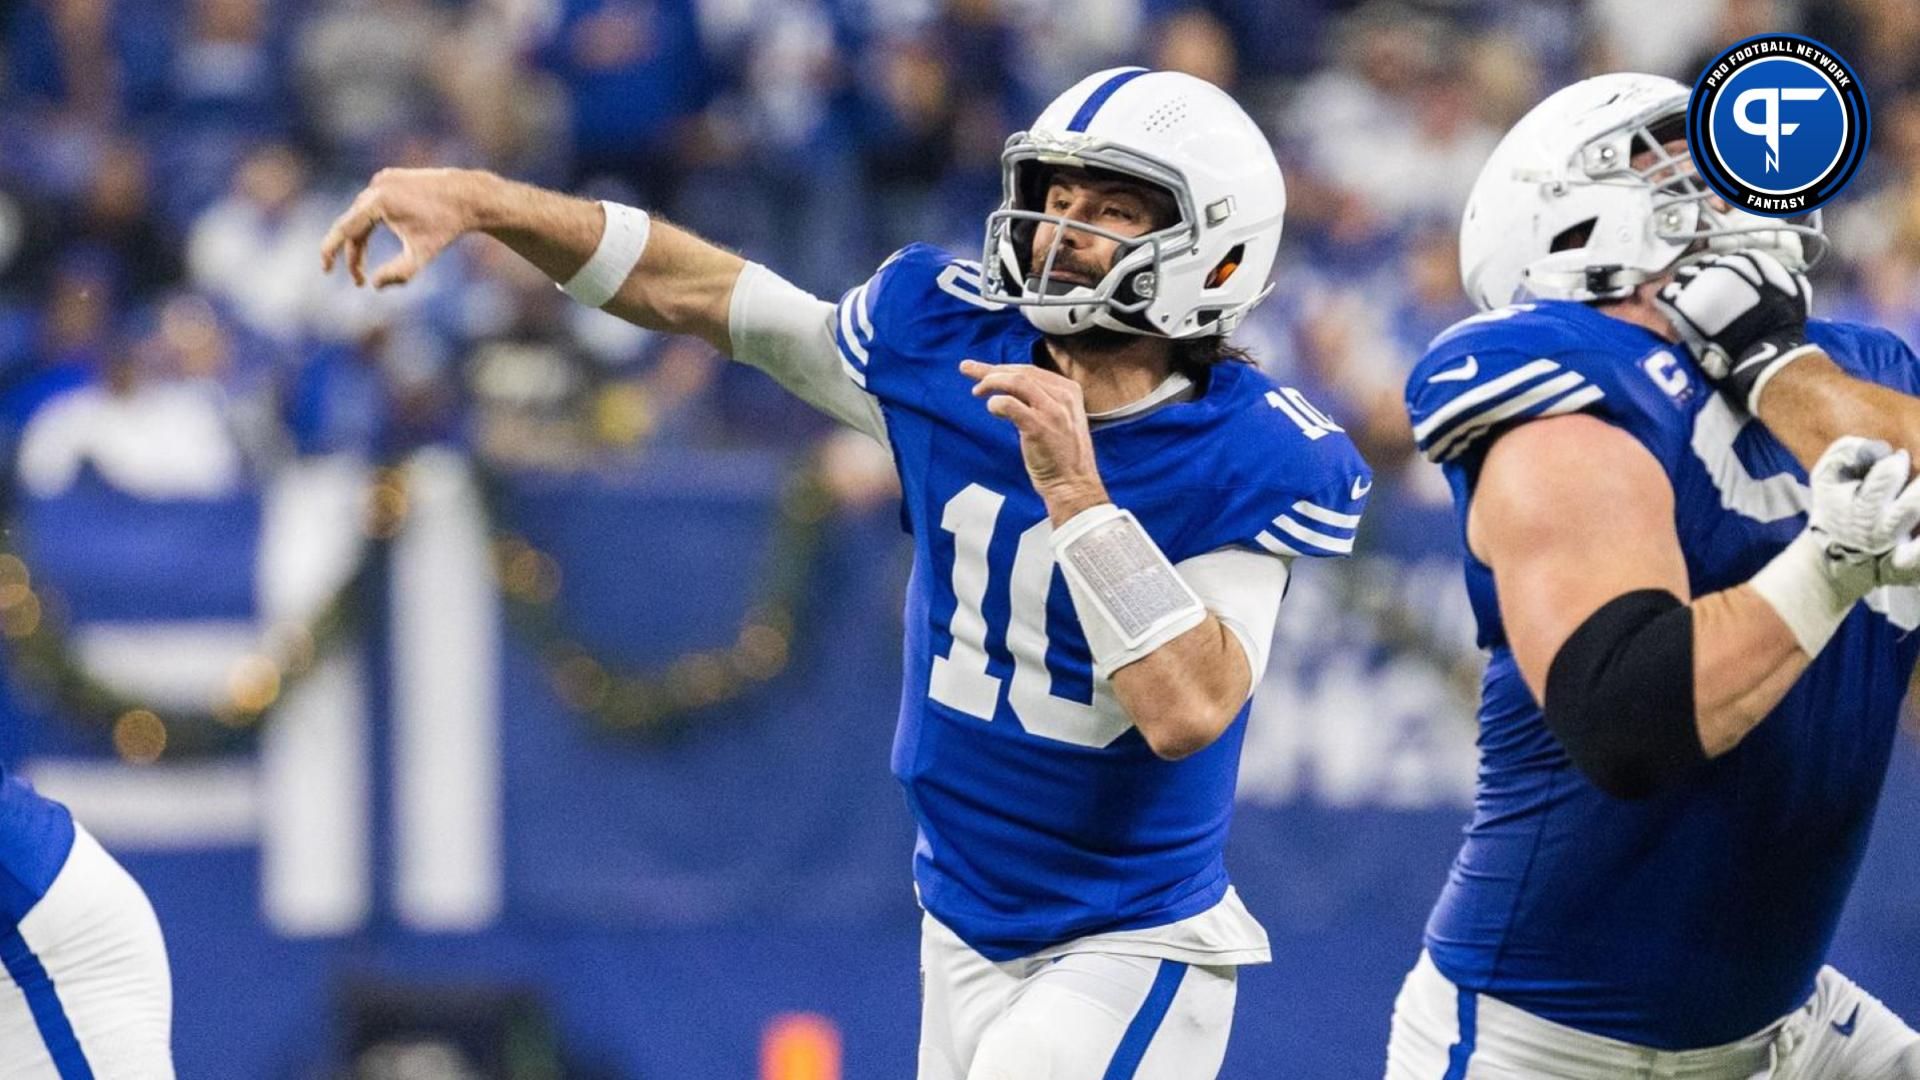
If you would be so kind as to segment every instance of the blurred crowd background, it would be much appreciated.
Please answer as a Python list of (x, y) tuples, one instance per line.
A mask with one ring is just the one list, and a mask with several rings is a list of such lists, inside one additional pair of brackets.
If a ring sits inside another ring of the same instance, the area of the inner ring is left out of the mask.
[[(1881, 324), (1920, 344), (1920, 3), (1885, 0), (0, 0), (0, 449), (13, 464), (1, 506), (22, 557), (0, 553), (0, 623), (25, 694), (0, 750), (90, 823), (147, 883), (175, 945), (184, 1076), (372, 1077), (735, 1076), (822, 1080), (846, 1076), (899, 1075), (912, 1044), (911, 830), (884, 773), (904, 565), (887, 466), (753, 370), (574, 305), (500, 246), (469, 239), (408, 288), (375, 294), (319, 274), (319, 238), (369, 174), (386, 165), (465, 165), (650, 208), (833, 298), (914, 239), (976, 258), (1006, 136), (1086, 72), (1125, 62), (1189, 71), (1235, 93), (1273, 138), (1290, 201), (1274, 294), (1238, 334), (1258, 362), (1344, 423), (1380, 476), (1356, 560), (1301, 577), (1249, 743), (1235, 873), (1293, 961), (1255, 978), (1229, 1076), (1374, 1076), (1389, 1003), (1470, 802), (1477, 675), (1444, 481), (1414, 457), (1400, 389), (1430, 336), (1470, 312), (1457, 281), (1456, 223), (1473, 178), (1502, 131), (1550, 90), (1589, 73), (1640, 69), (1691, 82), (1718, 47), (1761, 31), (1797, 30), (1830, 44), (1862, 73), (1876, 122), (1865, 168), (1826, 219), (1836, 248), (1815, 272), (1818, 313)], [(409, 843), (408, 727), (438, 696), (500, 720), (483, 734), (440, 728), (423, 756), (502, 781)], [(1920, 944), (1920, 889), (1893, 870), (1855, 938)], [(372, 736), (291, 736), (253, 773), (198, 771), (213, 750), (245, 760), (259, 720), (293, 733), (322, 712)], [(688, 716), (737, 722), (644, 760), (607, 733)], [(772, 538), (771, 584), (736, 595), (715, 555), (743, 534)], [(1871, 946), (1850, 970), (1897, 1007), (1920, 1006), (1910, 953), (1885, 956), (1878, 984)], [(779, 990), (721, 993), (692, 967), (769, 956)], [(200, 731), (153, 703), (210, 665), (216, 703)], [(258, 621), (239, 643), (123, 634), (127, 623)], [(446, 900), (448, 820), (494, 883)], [(789, 741), (826, 715), (856, 763)], [(472, 569), (501, 594), (445, 603), (450, 567)], [(342, 642), (365, 660), (357, 681), (309, 677)], [(586, 817), (611, 814), (618, 840), (554, 842)], [(718, 808), (785, 790), (777, 824)], [(431, 974), (465, 988), (422, 997), (394, 987)], [(80, 712), (99, 713), (101, 739), (55, 732)], [(372, 746), (330, 789), (309, 775)], [(504, 602), (507, 645), (472, 630)], [(375, 866), (359, 886), (302, 866)], [(841, 949), (825, 978), (801, 940)], [(1316, 982), (1315, 965), (1345, 966), (1351, 979)], [(309, 832), (371, 838), (314, 848)], [(778, 911), (728, 890), (781, 894)], [(223, 861), (243, 837), (267, 853)], [(442, 1041), (398, 1038), (412, 1022)]]
[[(1920, 313), (1920, 7), (1902, 0), (1594, 0), (1374, 0), (719, 0), (6, 0), (0, 7), (0, 372), (7, 422), (16, 432), (48, 398), (78, 383), (186, 382), (216, 393), (222, 413), (252, 418), (235, 436), (244, 468), (287, 454), (351, 450), (375, 455), (446, 438), (557, 467), (657, 443), (788, 446), (821, 426), (750, 373), (732, 372), (697, 344), (660, 339), (567, 306), (517, 261), (485, 243), (465, 244), (414, 289), (368, 298), (316, 275), (317, 239), (360, 182), (381, 165), (478, 165), (547, 185), (637, 201), (768, 264), (820, 295), (837, 296), (901, 243), (923, 238), (971, 254), (999, 191), (998, 148), (1050, 98), (1088, 71), (1126, 61), (1189, 71), (1234, 91), (1272, 135), (1288, 178), (1290, 204), (1275, 298), (1244, 333), (1257, 358), (1344, 418), (1382, 474), (1400, 474), (1411, 452), (1399, 401), (1403, 376), (1431, 333), (1463, 314), (1453, 239), (1467, 188), (1498, 134), (1544, 93), (1584, 74), (1630, 68), (1691, 79), (1718, 45), (1768, 29), (1798, 29), (1833, 45), (1865, 74), (1877, 122), (1865, 173), (1829, 217), (1838, 252), (1820, 269), (1821, 309), (1913, 331)], [(553, 440), (514, 438), (508, 419), (553, 424)], [(508, 378), (531, 366), (551, 378)]]

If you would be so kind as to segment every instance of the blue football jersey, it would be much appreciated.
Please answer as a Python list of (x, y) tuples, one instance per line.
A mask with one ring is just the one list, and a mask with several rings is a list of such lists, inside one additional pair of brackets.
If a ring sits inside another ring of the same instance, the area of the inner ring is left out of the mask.
[[(1247, 710), (1207, 749), (1174, 763), (1157, 758), (1092, 667), (1089, 650), (1050, 550), (1047, 513), (1024, 468), (1016, 428), (988, 412), (959, 363), (1029, 364), (1045, 344), (1021, 313), (981, 299), (979, 268), (926, 245), (901, 250), (839, 303), (836, 335), (849, 374), (879, 401), (904, 489), (903, 516), (916, 552), (906, 602), (903, 694), (892, 761), (919, 828), (914, 867), (921, 903), (988, 958), (1009, 959), (1090, 934), (1159, 926), (1201, 913), (1222, 899), (1228, 884), (1222, 858)], [(1335, 557), (1349, 552), (1372, 479), (1343, 430), (1299, 395), (1241, 363), (1211, 367), (1197, 396), (1094, 428), (1092, 437), (1102, 477), (1116, 504), (1130, 510), (1173, 562), (1236, 545), (1296, 557)]]
[(10, 929), (43, 897), (66, 860), (74, 839), (74, 825), (66, 807), (42, 796), (18, 778), (0, 768), (0, 932)]
[[(1468, 554), (1465, 576), (1482, 646), (1490, 651), (1479, 715), (1480, 766), (1475, 814), (1425, 934), (1435, 964), (1455, 983), (1587, 1032), (1663, 1049), (1699, 1048), (1747, 1036), (1799, 1006), (1810, 993), (1860, 860), (1895, 736), (1899, 708), (1920, 643), (1920, 598), (1913, 589), (1879, 590), (1854, 612), (1777, 708), (1737, 746), (1669, 793), (1636, 803), (1607, 797), (1584, 779), (1551, 734), (1507, 647), (1491, 570)], [(1542, 416), (1587, 412), (1631, 434), (1659, 461), (1673, 488), (1675, 524), (1694, 596), (1742, 584), (1804, 528), (1807, 474), (1768, 432), (1713, 391), (1683, 348), (1577, 302), (1542, 302), (1495, 310), (1443, 332), (1411, 375), (1406, 397), (1421, 451), (1445, 467), (1462, 533), (1483, 454), (1502, 429)], [(1861, 326), (1814, 322), (1809, 336), (1849, 372), (1912, 394), (1920, 384), (1914, 357), (1896, 336)]]

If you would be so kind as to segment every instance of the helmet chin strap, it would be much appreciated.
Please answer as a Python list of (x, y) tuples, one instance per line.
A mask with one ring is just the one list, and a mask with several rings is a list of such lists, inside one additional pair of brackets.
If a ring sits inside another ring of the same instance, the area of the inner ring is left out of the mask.
[[(1095, 317), (1099, 309), (1097, 305), (1089, 303), (1077, 305), (1043, 306), (1025, 306), (1021, 310), (1030, 323), (1045, 334), (1057, 336), (1070, 336), (1096, 327)], [(1090, 294), (1091, 290), (1080, 290)]]
[(1164, 338), (1169, 337), (1135, 325), (1118, 313), (1108, 310), (1108, 304), (1090, 301), (1094, 291), (1083, 286), (1075, 286), (1071, 291), (1053, 294), (1070, 298), (1076, 295), (1088, 297), (1090, 302), (1082, 304), (1052, 305), (1028, 305), (1021, 308), (1022, 313), (1033, 326), (1050, 336), (1070, 336), (1097, 329), (1133, 336)]
[(1107, 302), (1098, 299), (1098, 287), (1030, 276), (1024, 283), (1024, 290), (1031, 295), (1043, 295), (1051, 299), (1068, 300), (1085, 299), (1085, 303), (1072, 303), (1022, 306), (1022, 311), (1029, 322), (1044, 333), (1055, 336), (1069, 336), (1100, 328), (1138, 335), (1141, 331), (1128, 325), (1114, 313), (1107, 312)]

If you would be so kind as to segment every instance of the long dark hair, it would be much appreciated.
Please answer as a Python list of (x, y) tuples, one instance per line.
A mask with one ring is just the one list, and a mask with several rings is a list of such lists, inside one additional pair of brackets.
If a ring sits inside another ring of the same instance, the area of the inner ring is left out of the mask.
[(1256, 362), (1248, 350), (1232, 342), (1224, 335), (1212, 335), (1206, 337), (1178, 340), (1173, 343), (1173, 370), (1178, 371), (1197, 381), (1202, 378), (1206, 369), (1216, 364), (1230, 362), (1252, 365)]
[[(1233, 343), (1223, 333), (1203, 337), (1172, 340), (1171, 370), (1182, 374), (1197, 383), (1204, 383), (1208, 369), (1217, 364), (1229, 362), (1253, 365), (1257, 362), (1247, 350)], [(1096, 326), (1067, 337), (1047, 336), (1056, 340), (1070, 340), (1078, 345), (1091, 346), (1094, 351), (1115, 351), (1139, 340), (1140, 336), (1109, 328)], [(1036, 351), (1036, 357), (1045, 356), (1044, 351)]]

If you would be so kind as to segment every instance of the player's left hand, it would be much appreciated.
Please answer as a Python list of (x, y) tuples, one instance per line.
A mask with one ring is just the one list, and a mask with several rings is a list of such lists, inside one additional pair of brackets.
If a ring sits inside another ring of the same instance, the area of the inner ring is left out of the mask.
[(1806, 342), (1806, 324), (1810, 314), (1811, 289), (1804, 274), (1791, 271), (1778, 259), (1761, 249), (1712, 256), (1676, 270), (1674, 280), (1659, 290), (1654, 301), (1717, 387), (1750, 412), (1756, 409), (1760, 390), (1773, 373), (1816, 348)]
[(1913, 536), (1920, 524), (1920, 481), (1913, 480), (1910, 456), (1906, 450), (1893, 450), (1887, 443), (1848, 435), (1834, 442), (1809, 472), (1809, 530), (1821, 546), (1827, 574), (1857, 597), (1878, 586), (1920, 584), (1920, 540)]
[(987, 411), (1012, 423), (1019, 431), (1024, 462), (1035, 490), (1043, 497), (1056, 522), (1064, 520), (1080, 510), (1109, 500), (1097, 468), (1081, 386), (1068, 377), (1030, 364), (991, 364), (967, 359), (960, 366), (962, 373), (975, 381), (974, 396), (986, 398)]

